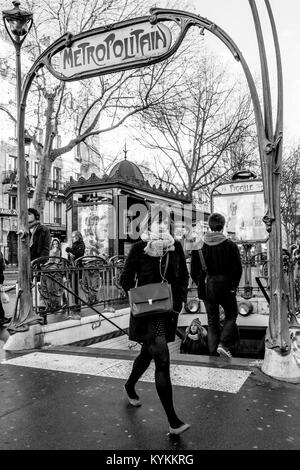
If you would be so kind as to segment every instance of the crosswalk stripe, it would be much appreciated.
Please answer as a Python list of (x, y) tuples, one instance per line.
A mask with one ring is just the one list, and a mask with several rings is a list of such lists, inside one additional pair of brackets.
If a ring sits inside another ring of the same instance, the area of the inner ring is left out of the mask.
[[(2, 361), (1, 364), (44, 369), (71, 373), (92, 375), (123, 379), (127, 379), (130, 373), (133, 361), (129, 360), (87, 356), (44, 353), (35, 352), (21, 356)], [(237, 393), (245, 382), (251, 373), (249, 370), (238, 370), (187, 365), (177, 364), (171, 364), (171, 376), (172, 384), (186, 387), (207, 389), (231, 393)], [(140, 380), (147, 382), (154, 382), (154, 366), (152, 362), (151, 364)]]

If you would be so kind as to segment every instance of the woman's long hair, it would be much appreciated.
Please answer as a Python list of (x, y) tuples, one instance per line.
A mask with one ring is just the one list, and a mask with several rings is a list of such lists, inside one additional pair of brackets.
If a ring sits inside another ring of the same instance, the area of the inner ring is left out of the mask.
[(82, 232), (76, 231), (71, 232), (73, 233), (73, 235), (77, 236), (78, 240), (79, 241), (83, 241), (83, 237), (81, 233)]
[(53, 247), (54, 241), (57, 241), (58, 243), (58, 249), (61, 249), (61, 243), (59, 239), (55, 237), (53, 238), (52, 238), (50, 246), (50, 250), (54, 248)]

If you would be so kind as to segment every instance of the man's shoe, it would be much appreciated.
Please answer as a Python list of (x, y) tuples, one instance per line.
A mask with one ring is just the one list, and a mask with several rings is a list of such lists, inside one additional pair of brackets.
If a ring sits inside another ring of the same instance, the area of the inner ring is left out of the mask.
[(224, 347), (223, 345), (219, 345), (217, 349), (217, 351), (220, 355), (222, 357), (231, 358), (232, 356), (232, 355), (229, 349)]
[(178, 435), (184, 432), (190, 428), (190, 425), (186, 423), (187, 424), (183, 424), (177, 428), (172, 428), (170, 425), (169, 429), (169, 433), (173, 435)]

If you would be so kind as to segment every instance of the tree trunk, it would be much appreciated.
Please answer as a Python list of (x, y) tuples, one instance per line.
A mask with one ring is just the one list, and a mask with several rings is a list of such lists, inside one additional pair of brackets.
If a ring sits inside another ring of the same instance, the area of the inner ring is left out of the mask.
[(34, 207), (41, 213), (41, 219), (43, 214), (46, 198), (46, 196), (48, 189), (52, 164), (52, 160), (49, 159), (49, 156), (43, 153), (40, 157), (39, 177), (37, 180), (37, 186), (36, 186), (33, 198), (32, 205)]

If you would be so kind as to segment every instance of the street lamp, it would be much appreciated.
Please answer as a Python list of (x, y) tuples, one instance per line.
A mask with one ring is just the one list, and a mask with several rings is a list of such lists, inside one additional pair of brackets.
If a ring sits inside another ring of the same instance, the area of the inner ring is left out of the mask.
[(17, 303), (14, 315), (8, 328), (11, 333), (29, 330), (29, 324), (38, 323), (37, 317), (34, 315), (32, 303), (31, 288), (30, 256), (29, 247), (29, 236), (27, 206), (27, 193), (26, 168), (24, 144), (25, 135), (23, 122), (21, 122), (21, 64), (20, 55), (22, 45), (31, 28), (33, 21), (33, 14), (19, 7), (20, 2), (13, 1), (14, 8), (10, 10), (6, 10), (2, 12), (4, 25), (6, 30), (12, 41), (15, 48), (16, 56), (16, 77), (17, 133), (18, 158), (17, 163), (18, 191), (18, 232), (19, 236), (18, 243), (18, 285), (19, 289), (17, 299)]
[(5, 27), (14, 44), (21, 45), (26, 37), (32, 25), (33, 19), (33, 14), (19, 8), (20, 2), (16, 1), (13, 1), (14, 8), (10, 10), (4, 10), (2, 13)]

